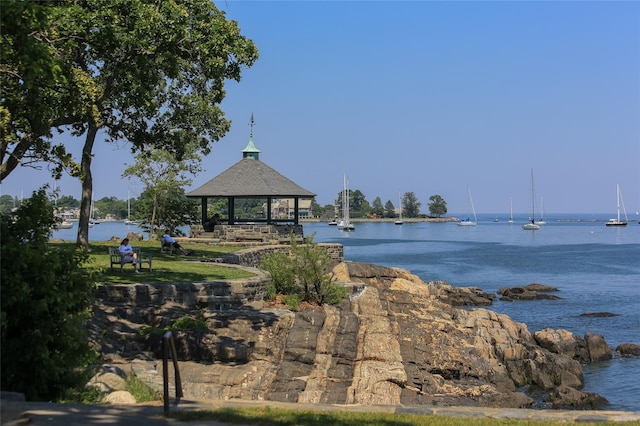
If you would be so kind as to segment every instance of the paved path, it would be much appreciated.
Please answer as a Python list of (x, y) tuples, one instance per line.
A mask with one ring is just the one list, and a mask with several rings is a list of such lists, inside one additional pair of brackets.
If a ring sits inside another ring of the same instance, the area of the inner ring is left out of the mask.
[[(283, 403), (270, 401), (266, 402), (240, 401), (201, 401), (183, 400), (171, 407), (171, 411), (185, 411), (208, 410), (225, 407), (252, 407), (267, 406), (291, 409), (314, 410), (346, 410), (350, 411), (429, 414), (442, 416), (549, 421), (580, 422), (602, 422), (606, 421), (625, 422), (640, 425), (640, 412), (557, 410), (545, 410), (469, 407), (447, 407), (425, 406), (405, 407), (387, 406), (320, 405)], [(152, 426), (192, 426), (196, 425), (223, 426), (224, 423), (213, 421), (181, 422), (164, 417), (164, 408), (161, 403), (132, 405), (128, 406), (62, 404), (11, 401), (2, 400), (0, 424), (8, 426), (26, 425), (71, 426), (99, 425), (120, 426), (142, 424)]]

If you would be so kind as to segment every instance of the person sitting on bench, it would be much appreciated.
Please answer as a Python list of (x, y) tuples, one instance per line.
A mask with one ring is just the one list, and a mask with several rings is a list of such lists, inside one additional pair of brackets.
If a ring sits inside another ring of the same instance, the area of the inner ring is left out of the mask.
[(169, 230), (165, 230), (165, 232), (163, 236), (162, 236), (164, 239), (166, 244), (169, 244), (175, 248), (179, 250), (186, 256), (190, 255), (190, 252), (189, 252), (182, 247), (179, 243), (172, 238), (169, 232)]
[(124, 262), (127, 263), (131, 262), (133, 266), (135, 273), (140, 273), (137, 267), (137, 254), (129, 243), (129, 239), (125, 237), (122, 241), (119, 250), (120, 255)]

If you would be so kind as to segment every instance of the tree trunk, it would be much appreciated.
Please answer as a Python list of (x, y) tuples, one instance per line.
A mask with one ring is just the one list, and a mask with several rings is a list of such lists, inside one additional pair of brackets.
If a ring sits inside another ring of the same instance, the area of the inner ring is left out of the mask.
[(88, 235), (92, 198), (92, 187), (93, 185), (91, 167), (92, 157), (92, 150), (98, 130), (98, 126), (94, 125), (90, 125), (86, 137), (81, 159), (81, 172), (82, 194), (76, 246), (83, 249), (90, 251), (89, 239)]

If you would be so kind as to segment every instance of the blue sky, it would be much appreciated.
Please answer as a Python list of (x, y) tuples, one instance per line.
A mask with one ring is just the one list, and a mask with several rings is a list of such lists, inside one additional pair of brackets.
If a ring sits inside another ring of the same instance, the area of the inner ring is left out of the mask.
[[(537, 204), (543, 196), (546, 213), (615, 213), (616, 186), (619, 182), (629, 216), (640, 210), (640, 1), (491, 2), (271, 1), (216, 2), (257, 45), (261, 56), (253, 68), (245, 70), (241, 83), (229, 82), (223, 109), (233, 122), (231, 132), (214, 147), (190, 189), (196, 188), (237, 162), (248, 141), (250, 115), (255, 114), (254, 142), (261, 151), (261, 160), (315, 194), (320, 205), (332, 203), (347, 173), (351, 189), (360, 189), (371, 203), (376, 197), (397, 204), (399, 193), (414, 191), (426, 212), (429, 196), (439, 193), (447, 202), (450, 213), (467, 211), (466, 185), (470, 185), (477, 213), (507, 213), (511, 197), (515, 213), (530, 211), (530, 172), (534, 169)], [(138, 196), (143, 187), (120, 179), (123, 169), (133, 161), (127, 146), (102, 143), (96, 145), (94, 167), (94, 198)], [(53, 183), (47, 173), (22, 170), (9, 176), (2, 185), (2, 194), (27, 195), (42, 183)], [(80, 198), (80, 184), (68, 177), (59, 182), (63, 194)]]

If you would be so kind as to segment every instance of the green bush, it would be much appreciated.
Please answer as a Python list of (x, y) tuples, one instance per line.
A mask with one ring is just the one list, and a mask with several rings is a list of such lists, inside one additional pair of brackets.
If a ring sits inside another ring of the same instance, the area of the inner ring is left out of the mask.
[(313, 243), (313, 236), (306, 239), (305, 243), (301, 244), (297, 243), (294, 235), (292, 235), (289, 253), (278, 252), (265, 256), (262, 263), (262, 268), (269, 272), (271, 276), (271, 281), (267, 289), (267, 296), (269, 300), (273, 300), (277, 294), (297, 297), (289, 302), (285, 301), (290, 307), (295, 304), (296, 310), (300, 300), (312, 302), (336, 304), (348, 296), (347, 290), (333, 282), (328, 271), (331, 264), (329, 257), (325, 251)]
[(205, 321), (195, 319), (187, 316), (180, 318), (175, 321), (170, 328), (172, 330), (201, 330), (208, 331), (209, 329)]
[(298, 295), (294, 294), (283, 295), (283, 302), (287, 305), (290, 310), (295, 312), (299, 310), (300, 299)]
[(96, 360), (96, 354), (91, 350), (84, 325), (90, 316), (96, 273), (87, 268), (88, 253), (73, 247), (57, 247), (48, 243), (51, 232), (56, 223), (52, 206), (46, 197), (45, 190), (41, 189), (24, 202), (14, 215), (0, 215), (0, 242), (1, 298), (0, 326), (2, 337), (1, 356), (1, 390), (23, 392), (28, 400), (55, 400), (63, 396), (65, 390), (78, 386), (87, 380), (86, 368)]
[(271, 276), (271, 282), (275, 287), (276, 294), (288, 294), (294, 292), (296, 289), (296, 274), (293, 261), (286, 253), (278, 252), (265, 256), (262, 262), (262, 268), (268, 271)]
[(191, 317), (186, 316), (180, 318), (176, 320), (168, 327), (163, 328), (153, 327), (144, 327), (139, 330), (138, 334), (142, 335), (159, 334), (163, 334), (169, 331), (198, 330), (209, 331), (209, 327), (207, 326), (206, 322), (201, 320), (195, 319)]

